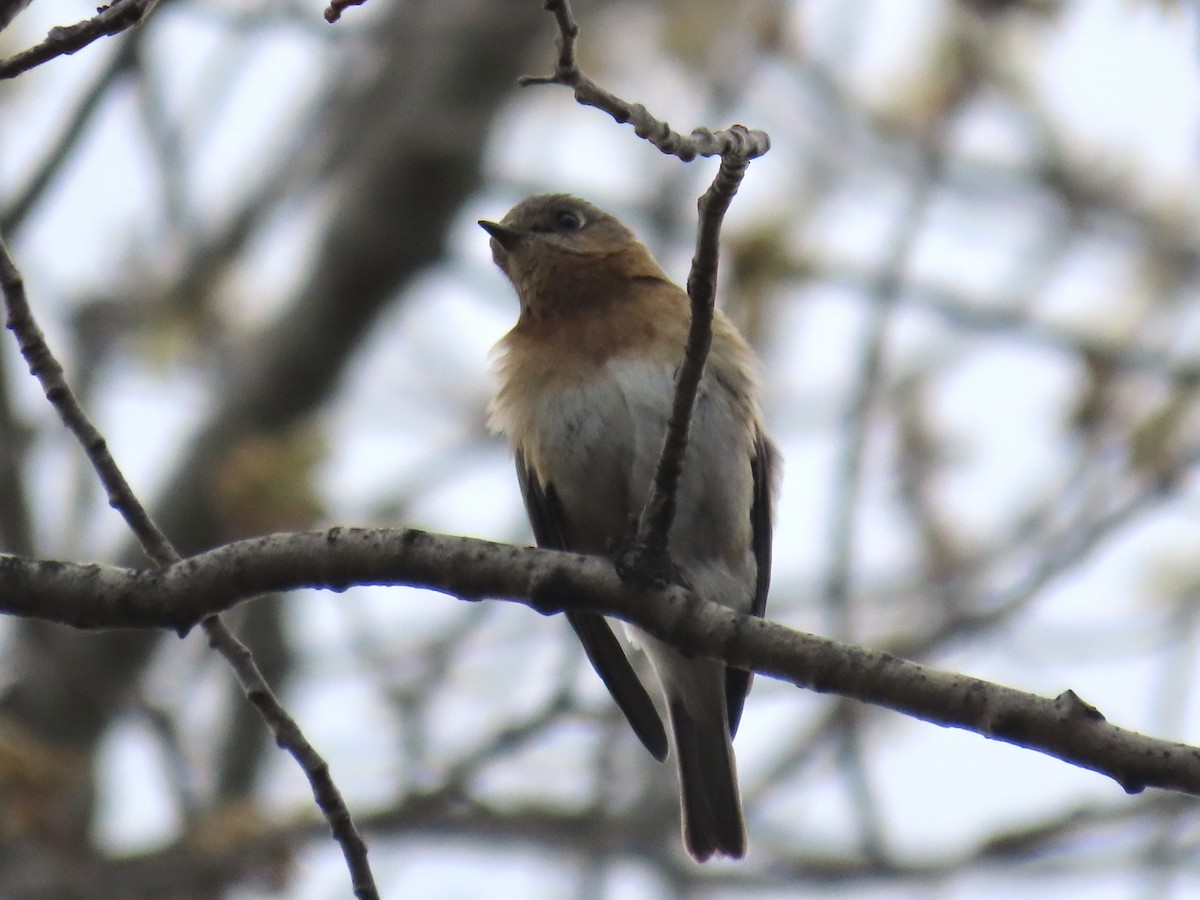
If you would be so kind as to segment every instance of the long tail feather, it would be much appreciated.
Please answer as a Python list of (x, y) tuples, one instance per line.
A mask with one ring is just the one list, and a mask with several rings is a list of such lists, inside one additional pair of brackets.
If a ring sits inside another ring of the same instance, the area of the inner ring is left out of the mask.
[(681, 703), (672, 703), (670, 711), (680, 783), (683, 839), (688, 851), (696, 861), (703, 862), (715, 853), (740, 859), (746, 851), (746, 837), (733, 753), (724, 716), (701, 719), (694, 718)]

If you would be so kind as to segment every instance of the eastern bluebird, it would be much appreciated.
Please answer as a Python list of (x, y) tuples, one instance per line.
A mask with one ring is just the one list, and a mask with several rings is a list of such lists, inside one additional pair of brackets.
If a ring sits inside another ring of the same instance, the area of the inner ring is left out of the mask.
[[(515, 286), (521, 305), (517, 325), (498, 343), (498, 391), (490, 410), (491, 426), (510, 439), (529, 520), (539, 546), (608, 556), (625, 537), (646, 499), (664, 441), (678, 367), (682, 361), (690, 319), (690, 301), (624, 224), (591, 204), (567, 195), (538, 195), (519, 203), (500, 222), (480, 221), (490, 235), (493, 257)], [(770, 577), (772, 510), (780, 456), (764, 430), (756, 398), (755, 356), (731, 322), (718, 309), (714, 314), (711, 348), (696, 402), (668, 551), (686, 584), (701, 597), (753, 615), (763, 616)], [(681, 793), (683, 840), (697, 862), (718, 853), (740, 859), (747, 844), (731, 744), (752, 676), (713, 659), (690, 658), (648, 634), (631, 628), (631, 638), (645, 650), (660, 684), (670, 722)], [(669, 750), (662, 720), (605, 618), (589, 612), (566, 612), (592, 664), (647, 749), (661, 761)]]

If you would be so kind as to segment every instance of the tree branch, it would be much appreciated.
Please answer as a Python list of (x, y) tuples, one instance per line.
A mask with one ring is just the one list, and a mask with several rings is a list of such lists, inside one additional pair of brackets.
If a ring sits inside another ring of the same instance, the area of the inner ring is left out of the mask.
[(84, 628), (169, 628), (180, 630), (264, 592), (314, 588), (342, 591), (352, 585), (407, 585), (427, 588), (471, 601), (489, 597), (524, 603), (544, 615), (574, 609), (610, 615), (633, 624), (689, 654), (710, 657), (809, 689), (850, 697), (944, 726), (958, 728), (1045, 754), (1110, 777), (1131, 793), (1152, 786), (1200, 796), (1200, 749), (1135, 733), (1108, 723), (1100, 713), (1069, 690), (1052, 699), (911, 662), (892, 655), (801, 633), (703, 600), (681, 587), (633, 588), (624, 585), (611, 564), (602, 558), (401, 529), (336, 528), (325, 531), (282, 533), (233, 543), (152, 571), (34, 560), (0, 554), (0, 611)]
[(51, 29), (41, 43), (0, 61), (0, 79), (12, 78), (61, 55), (70, 55), (102, 37), (115, 35), (139, 24), (151, 15), (162, 0), (116, 0), (111, 4), (102, 8), (97, 15), (69, 26), (59, 26)]
[(650, 142), (662, 152), (688, 162), (699, 156), (726, 156), (732, 154), (744, 155), (747, 160), (763, 155), (770, 148), (770, 141), (765, 132), (742, 129), (742, 136), (735, 134), (733, 129), (715, 132), (702, 128), (695, 129), (688, 138), (673, 130), (667, 123), (652, 116), (642, 104), (628, 102), (603, 89), (582, 72), (577, 63), (575, 49), (579, 29), (567, 0), (546, 0), (544, 7), (555, 16), (559, 31), (557, 42), (559, 57), (553, 74), (544, 76), (522, 76), (517, 82), (522, 86), (557, 84), (572, 88), (577, 102), (607, 112), (618, 124), (631, 123), (638, 136)]
[[(725, 215), (745, 173), (750, 159), (739, 152), (722, 156), (717, 175), (698, 203), (700, 223), (687, 289), (691, 305), (691, 317), (683, 362), (677, 374), (671, 413), (663, 446), (650, 491), (641, 514), (632, 559), (627, 561), (635, 571), (644, 570), (653, 571), (668, 559), (668, 537), (676, 509), (676, 495), (688, 444), (691, 418), (711, 343), (718, 267), (720, 230)], [(736, 124), (729, 133), (749, 140), (749, 131)]]
[[(66, 381), (63, 369), (52, 353), (28, 303), (22, 278), (4, 242), (0, 237), (0, 288), (7, 311), (7, 327), (12, 331), (32, 375), (39, 381), (47, 398), (67, 428), (80, 444), (107, 492), (109, 504), (121, 514), (148, 556), (161, 568), (180, 562), (180, 555), (137, 498), (108, 449), (106, 441), (84, 411)], [(367, 858), (367, 851), (324, 761), (268, 686), (251, 653), (213, 613), (201, 621), (211, 646), (225, 658), (239, 679), (247, 698), (262, 715), (278, 744), (293, 756), (307, 777), (316, 800), (345, 856), (356, 895), (366, 900), (379, 897)]]
[(340, 18), (343, 11), (350, 7), (364, 4), (367, 0), (331, 0), (323, 14), (326, 21), (331, 24), (337, 22)]

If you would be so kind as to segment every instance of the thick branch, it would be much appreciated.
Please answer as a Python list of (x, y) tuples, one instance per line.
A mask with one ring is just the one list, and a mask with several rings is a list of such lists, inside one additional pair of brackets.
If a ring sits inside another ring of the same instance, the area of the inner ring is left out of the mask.
[(682, 588), (641, 589), (625, 587), (611, 565), (601, 558), (407, 530), (337, 528), (326, 531), (277, 534), (230, 544), (156, 571), (138, 571), (97, 564), (82, 565), (0, 556), (0, 611), (90, 629), (123, 627), (182, 628), (264, 592), (306, 588), (343, 590), (352, 585), (403, 584), (428, 588), (471, 600), (490, 597), (519, 601), (545, 614), (575, 608), (611, 615), (634, 624), (690, 654), (711, 657), (810, 689), (851, 697), (944, 726), (959, 728), (1046, 754), (1111, 777), (1130, 793), (1152, 786), (1200, 796), (1200, 749), (1144, 736), (1107, 723), (1101, 714), (1068, 690), (1052, 700), (963, 675), (940, 671), (883, 653), (812, 636), (702, 600)]

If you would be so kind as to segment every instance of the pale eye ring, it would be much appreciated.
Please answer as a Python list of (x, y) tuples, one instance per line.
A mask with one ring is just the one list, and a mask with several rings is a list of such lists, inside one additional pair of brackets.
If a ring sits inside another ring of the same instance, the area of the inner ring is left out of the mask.
[(584, 224), (583, 216), (575, 210), (563, 208), (555, 213), (555, 223), (559, 229), (567, 231), (572, 231), (581, 229)]

